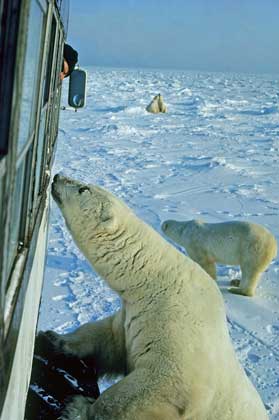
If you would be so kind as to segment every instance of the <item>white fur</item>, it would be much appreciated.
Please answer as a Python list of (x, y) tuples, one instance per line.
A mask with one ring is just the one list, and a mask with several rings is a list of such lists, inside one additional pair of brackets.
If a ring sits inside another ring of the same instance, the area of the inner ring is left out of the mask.
[(147, 111), (153, 113), (158, 113), (160, 112), (165, 113), (167, 112), (167, 108), (164, 102), (162, 95), (159, 94), (155, 96), (150, 103), (146, 108)]
[(53, 194), (60, 207), (75, 241), (95, 269), (122, 298), (122, 309), (114, 315), (101, 321), (85, 324), (72, 333), (61, 335), (49, 332), (57, 350), (83, 357), (90, 356), (96, 361), (98, 373), (122, 373), (124, 378), (104, 392), (93, 404), (83, 397), (75, 398), (65, 411), (61, 419), (132, 420), (264, 420), (268, 418), (260, 397), (238, 362), (227, 329), (225, 312), (222, 297), (216, 285), (199, 265), (179, 252), (150, 227), (137, 218), (125, 204), (108, 192), (96, 186), (86, 186), (63, 177), (56, 176), (52, 188)]
[(181, 222), (173, 220), (167, 220), (162, 225), (162, 229), (166, 235), (185, 248), (190, 257), (204, 268), (205, 271), (214, 279), (216, 279), (216, 263), (240, 266), (242, 274), (241, 280), (233, 280), (232, 285), (240, 286), (228, 289), (233, 293), (249, 296), (253, 296), (258, 283), (260, 279), (260, 275), (268, 266), (277, 253), (277, 245), (276, 240), (272, 234), (264, 227), (253, 223), (238, 221), (211, 224), (198, 220), (185, 221)]

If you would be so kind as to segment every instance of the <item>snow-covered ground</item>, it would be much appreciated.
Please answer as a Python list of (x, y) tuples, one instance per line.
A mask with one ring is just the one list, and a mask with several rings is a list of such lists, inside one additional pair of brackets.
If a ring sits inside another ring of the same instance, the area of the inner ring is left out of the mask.
[[(232, 220), (247, 220), (265, 225), (279, 240), (279, 129), (278, 78), (267, 76), (173, 71), (105, 69), (89, 68), (87, 108), (76, 113), (71, 110), (61, 111), (60, 129), (54, 171), (88, 182), (103, 186), (122, 198), (139, 216), (160, 232), (160, 224), (167, 218), (182, 220), (201, 218), (211, 223)], [(240, 297), (227, 292), (229, 281), (239, 273), (238, 267), (218, 266), (218, 283), (223, 293), (231, 336), (239, 359), (263, 398), (272, 420), (279, 419), (279, 258), (277, 258), (263, 275), (255, 298)], [(119, 300), (94, 272), (72, 241), (57, 206), (52, 204), (46, 275), (39, 324), (39, 329), (54, 329), (58, 332), (68, 332), (85, 322), (107, 316), (118, 308)], [(146, 112), (145, 107), (156, 93), (162, 93), (168, 106), (168, 113), (155, 115)], [(64, 91), (64, 105), (68, 95)]]

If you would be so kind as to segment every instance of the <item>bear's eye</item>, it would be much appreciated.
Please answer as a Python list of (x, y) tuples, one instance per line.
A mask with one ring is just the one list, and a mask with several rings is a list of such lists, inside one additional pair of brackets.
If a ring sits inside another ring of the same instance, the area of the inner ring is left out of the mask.
[(81, 194), (86, 191), (90, 191), (90, 189), (88, 187), (84, 186), (82, 187), (80, 187), (78, 191), (79, 193), (80, 194)]

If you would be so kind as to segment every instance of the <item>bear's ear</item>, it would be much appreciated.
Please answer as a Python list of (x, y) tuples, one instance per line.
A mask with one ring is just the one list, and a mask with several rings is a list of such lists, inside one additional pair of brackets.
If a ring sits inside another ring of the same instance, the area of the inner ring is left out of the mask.
[(106, 234), (113, 234), (118, 230), (119, 226), (118, 222), (116, 217), (105, 216), (101, 218), (101, 222), (98, 226), (99, 229)]
[(100, 204), (98, 217), (99, 221), (99, 225), (98, 225), (102, 232), (111, 233), (117, 230), (118, 224), (117, 219), (118, 221), (117, 215), (115, 215), (114, 206), (111, 205), (107, 203), (102, 203)]

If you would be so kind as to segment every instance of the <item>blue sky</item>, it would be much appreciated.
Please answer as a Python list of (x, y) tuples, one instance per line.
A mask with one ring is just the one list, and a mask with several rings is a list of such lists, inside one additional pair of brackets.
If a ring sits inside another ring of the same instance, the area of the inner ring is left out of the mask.
[(90, 65), (132, 67), (175, 68), (208, 71), (227, 71), (261, 73), (279, 73), (279, 0), (78, 0), (71, 0), (68, 42), (79, 51), (80, 65)]

